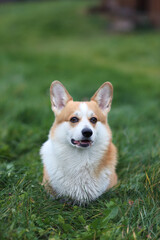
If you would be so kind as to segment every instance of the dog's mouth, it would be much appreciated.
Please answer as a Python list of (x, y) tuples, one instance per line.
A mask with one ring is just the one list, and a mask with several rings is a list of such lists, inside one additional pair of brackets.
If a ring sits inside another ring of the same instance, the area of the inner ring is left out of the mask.
[(93, 141), (89, 140), (84, 139), (86, 140), (79, 140), (71, 139), (71, 143), (74, 145), (78, 146), (79, 147), (88, 147), (92, 145)]

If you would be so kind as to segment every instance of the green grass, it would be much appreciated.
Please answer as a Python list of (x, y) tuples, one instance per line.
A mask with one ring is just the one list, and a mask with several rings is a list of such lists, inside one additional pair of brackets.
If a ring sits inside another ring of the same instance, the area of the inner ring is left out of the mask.
[[(106, 19), (99, 16), (92, 16), (87, 14), (86, 9), (93, 4), (89, 1), (49, 1), (37, 3), (22, 3), (1, 5), (0, 14), (0, 148), (0, 239), (78, 239), (160, 239), (160, 231), (160, 115), (160, 33), (156, 32), (133, 33), (126, 35), (108, 35), (106, 29), (107, 24)], [(109, 122), (113, 132), (113, 141), (119, 149), (119, 162), (117, 168), (119, 179), (118, 185), (97, 200), (86, 207), (72, 206), (49, 199), (43, 188), (40, 184), (42, 180), (42, 166), (38, 151), (46, 138), (54, 117), (50, 107), (49, 92), (50, 83), (56, 79), (62, 81), (76, 101), (91, 97), (98, 87), (105, 81), (111, 81), (114, 87), (114, 98), (111, 111), (109, 115)]]

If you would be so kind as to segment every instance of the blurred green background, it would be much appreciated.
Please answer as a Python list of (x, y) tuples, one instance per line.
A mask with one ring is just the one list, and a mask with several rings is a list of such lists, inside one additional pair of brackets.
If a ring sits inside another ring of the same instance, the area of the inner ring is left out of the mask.
[[(4, 4), (0, 4), (0, 141), (0, 184), (1, 196), (0, 233), (1, 239), (121, 239), (145, 239), (149, 238), (156, 239), (160, 236), (159, 222), (160, 216), (159, 196), (160, 170), (160, 123), (160, 33), (155, 31), (139, 31), (123, 35), (107, 33), (107, 17), (89, 14), (87, 9), (97, 2), (68, 0), (66, 1), (50, 1)], [(50, 105), (49, 92), (50, 83), (54, 80), (58, 80), (62, 82), (75, 100), (89, 99), (103, 82), (110, 81), (114, 87), (114, 97), (111, 111), (109, 115), (109, 121), (113, 134), (113, 141), (119, 149), (119, 163), (117, 167), (117, 171), (119, 178), (119, 183), (115, 189), (111, 190), (94, 203), (90, 204), (88, 208), (68, 206), (48, 198), (40, 184), (42, 177), (42, 166), (39, 154), (39, 150), (42, 144), (46, 139), (54, 118)]]

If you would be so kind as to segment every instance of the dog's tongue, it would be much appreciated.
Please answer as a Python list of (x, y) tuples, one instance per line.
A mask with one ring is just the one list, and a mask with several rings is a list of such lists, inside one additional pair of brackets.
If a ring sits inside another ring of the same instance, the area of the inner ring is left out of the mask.
[(74, 140), (74, 144), (80, 144), (80, 141), (78, 141)]
[(83, 144), (89, 144), (91, 142), (88, 140), (84, 140), (78, 141), (74, 140), (74, 143), (78, 145)]
[(87, 144), (91, 143), (90, 142), (89, 140), (83, 140), (81, 141), (80, 142), (80, 143)]

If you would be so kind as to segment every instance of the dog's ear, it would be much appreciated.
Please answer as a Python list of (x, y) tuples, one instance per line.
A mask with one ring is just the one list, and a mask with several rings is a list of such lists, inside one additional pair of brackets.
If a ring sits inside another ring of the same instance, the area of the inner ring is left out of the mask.
[(101, 109), (105, 114), (110, 111), (112, 101), (113, 93), (113, 87), (111, 83), (109, 82), (105, 82), (96, 92), (91, 99), (92, 101), (96, 101), (99, 106)]
[(62, 84), (62, 83), (58, 81), (53, 81), (55, 82), (52, 82), (50, 89), (50, 94), (52, 109), (53, 110), (55, 114), (59, 114), (61, 111), (66, 105), (68, 101), (73, 100), (69, 93), (68, 92)]

